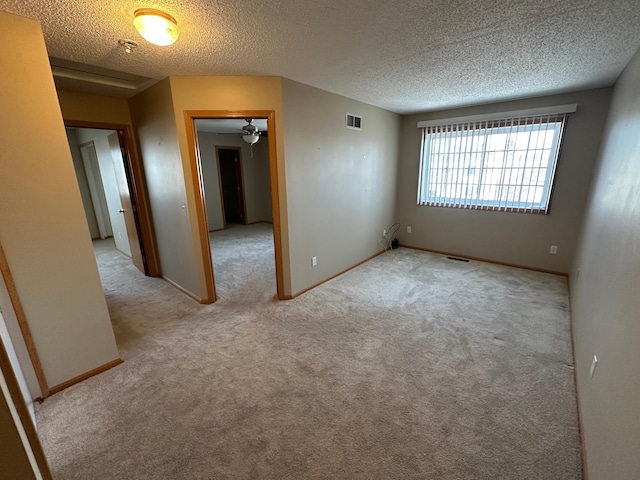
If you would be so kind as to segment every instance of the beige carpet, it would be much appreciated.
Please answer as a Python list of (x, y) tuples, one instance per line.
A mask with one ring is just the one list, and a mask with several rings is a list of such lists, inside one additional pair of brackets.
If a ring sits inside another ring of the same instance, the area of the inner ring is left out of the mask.
[(254, 225), (211, 234), (220, 302), (209, 306), (199, 305), (161, 280), (142, 277), (128, 261), (103, 242), (97, 246), (97, 256), (121, 354), (126, 363), (49, 398), (37, 411), (41, 437), (56, 479), (436, 479), (440, 480), (499, 479), (581, 479), (581, 461), (571, 355), (566, 279), (560, 277), (476, 262), (462, 263), (444, 257), (406, 249), (389, 252), (289, 302), (276, 302), (272, 242), (269, 225)]

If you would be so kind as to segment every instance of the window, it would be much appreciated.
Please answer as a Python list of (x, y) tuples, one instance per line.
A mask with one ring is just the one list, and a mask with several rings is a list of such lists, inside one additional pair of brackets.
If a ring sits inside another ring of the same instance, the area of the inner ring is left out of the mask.
[(548, 212), (555, 171), (568, 109), (558, 107), (563, 113), (518, 116), (479, 120), (473, 117), (453, 122), (421, 122), (417, 125), (423, 128), (423, 133), (418, 191), (418, 204), (423, 205), (521, 212), (544, 213)]

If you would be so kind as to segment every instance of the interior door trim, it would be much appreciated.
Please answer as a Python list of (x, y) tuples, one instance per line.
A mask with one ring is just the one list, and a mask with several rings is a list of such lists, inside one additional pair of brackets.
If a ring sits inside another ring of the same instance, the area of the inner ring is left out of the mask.
[(30, 447), (41, 475), (44, 480), (54, 480), (38, 435), (25, 401), (20, 390), (20, 388), (9, 358), (3, 343), (0, 340), (0, 369), (8, 387), (9, 394), (18, 414), (18, 417), (26, 435)]
[(0, 271), (8, 292), (11, 303), (30, 358), (41, 392), (42, 400), (50, 396), (50, 391), (42, 365), (24, 310), (3, 249), (0, 243)]
[(280, 189), (284, 191), (285, 185), (279, 186), (278, 175), (278, 163), (276, 141), (275, 110), (269, 110), (185, 110), (184, 115), (190, 166), (191, 166), (193, 191), (196, 197), (196, 214), (200, 239), (201, 253), (203, 261), (206, 286), (206, 298), (201, 299), (201, 303), (212, 303), (216, 301), (214, 275), (206, 213), (204, 186), (197, 134), (195, 123), (195, 119), (254, 118), (266, 118), (268, 126), (269, 163), (272, 207), (276, 278), (277, 288), (277, 298), (283, 300), (292, 298), (285, 291), (283, 270), (284, 266), (283, 244), (285, 240), (282, 235), (281, 220)]
[(131, 174), (130, 192), (135, 211), (134, 213), (141, 237), (140, 243), (145, 265), (145, 274), (154, 277), (161, 276), (150, 207), (149, 202), (144, 170), (135, 146), (132, 126), (125, 124), (117, 124), (101, 122), (93, 122), (80, 120), (64, 119), (65, 127), (87, 128), (117, 131), (124, 144), (126, 151), (124, 156), (125, 170)]

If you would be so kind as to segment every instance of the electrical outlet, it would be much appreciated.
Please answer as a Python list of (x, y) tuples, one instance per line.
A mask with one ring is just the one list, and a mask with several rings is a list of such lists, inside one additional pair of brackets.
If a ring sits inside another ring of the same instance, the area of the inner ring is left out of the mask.
[(549, 253), (553, 255), (556, 255), (558, 250), (558, 247), (555, 245), (551, 245), (550, 248)]
[(316, 267), (317, 265), (317, 257), (313, 256), (315, 257), (312, 257), (311, 261), (312, 267)]
[(180, 209), (183, 216), (187, 216), (187, 210), (185, 205), (182, 205)]
[(590, 375), (591, 379), (593, 377), (598, 363), (598, 359), (596, 355), (594, 355), (592, 361), (590, 369)]
[(407, 226), (407, 233), (412, 233), (412, 228), (411, 226)]
[(383, 236), (386, 236), (387, 235), (387, 231), (385, 228), (383, 231)]

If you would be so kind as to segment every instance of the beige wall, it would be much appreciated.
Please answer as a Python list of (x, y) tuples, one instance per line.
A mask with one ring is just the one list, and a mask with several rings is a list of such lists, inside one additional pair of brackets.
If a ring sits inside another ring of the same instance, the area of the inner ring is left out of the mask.
[(118, 358), (114, 337), (97, 269), (85, 216), (41, 30), (38, 22), (0, 12), (0, 41), (6, 45), (17, 44), (29, 47), (0, 49), (0, 85), (0, 111), (2, 158), (0, 165), (0, 241), (3, 246), (50, 386), (54, 386)]
[[(407, 116), (402, 121), (401, 146), (396, 217), (401, 226), (397, 236), (402, 244), (530, 267), (568, 273), (575, 250), (591, 176), (596, 160), (612, 89), (598, 89), (566, 94)], [(418, 121), (566, 104), (578, 103), (578, 111), (569, 118), (557, 171), (549, 215), (511, 213), (422, 206), (416, 205), (421, 133), (416, 125)], [(549, 255), (550, 245), (558, 245), (558, 255)], [(406, 226), (412, 226), (412, 234), (406, 232)]]
[(198, 142), (201, 162), (202, 174), (204, 185), (208, 227), (209, 231), (215, 231), (223, 229), (225, 225), (221, 201), (221, 193), (215, 147), (216, 147), (218, 134), (207, 132), (198, 132)]
[[(283, 78), (283, 93), (287, 186), (292, 274), (292, 291), (296, 293), (345, 269), (380, 251), (379, 243), (383, 230), (393, 222), (399, 127), (399, 115)], [(363, 130), (357, 131), (345, 128), (346, 112), (363, 116)], [(312, 256), (317, 256), (317, 267), (310, 266)]]
[(198, 131), (198, 138), (205, 191), (208, 222), (210, 231), (218, 230), (224, 228), (223, 216), (215, 146), (222, 146), (240, 147), (241, 151), (244, 191), (247, 217), (246, 222), (251, 223), (263, 221), (272, 222), (268, 142), (263, 138), (253, 146), (253, 158), (251, 154), (251, 146), (242, 140), (241, 135), (227, 134), (221, 134)]
[(71, 120), (104, 123), (131, 125), (131, 118), (127, 99), (118, 97), (114, 97), (58, 90), (58, 97), (63, 116), (65, 120)]
[[(627, 67), (616, 85), (600, 158), (588, 207), (580, 245), (571, 274), (571, 299), (579, 394), (582, 410), (589, 476), (589, 480), (636, 479), (640, 469), (640, 193), (640, 51)], [(599, 360), (594, 376), (588, 375), (594, 353)]]
[(268, 222), (272, 222), (272, 214), (269, 160), (268, 138), (264, 137), (253, 145), (253, 159), (251, 155), (251, 146), (242, 140), (237, 140), (242, 149), (243, 174), (246, 206), (247, 210), (247, 222), (252, 223), (264, 221)]
[(198, 298), (203, 298), (203, 294), (197, 273), (196, 259), (191, 232), (189, 215), (191, 208), (187, 200), (185, 188), (185, 181), (178, 143), (170, 83), (168, 78), (130, 99), (130, 108), (132, 117), (144, 167), (151, 211), (153, 216), (160, 267), (163, 277), (175, 283)]

